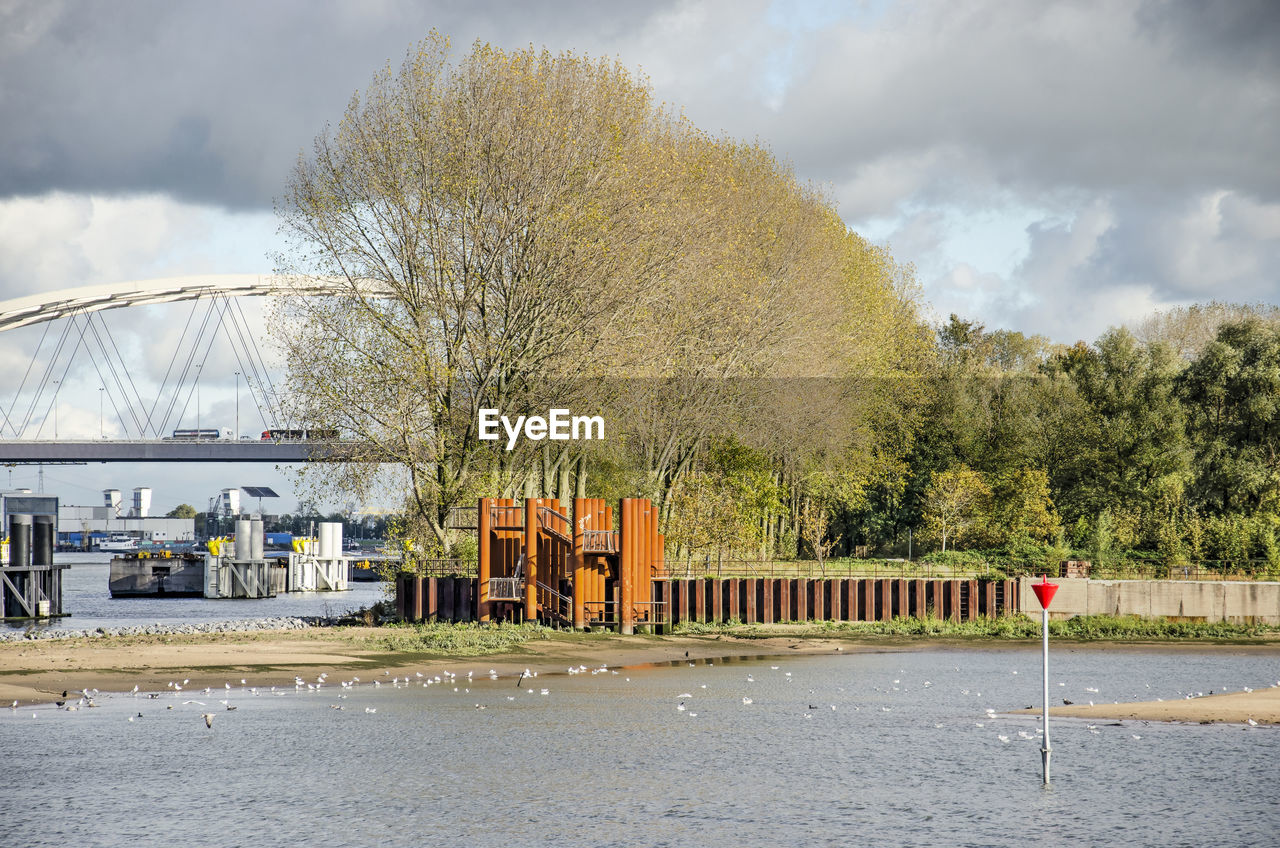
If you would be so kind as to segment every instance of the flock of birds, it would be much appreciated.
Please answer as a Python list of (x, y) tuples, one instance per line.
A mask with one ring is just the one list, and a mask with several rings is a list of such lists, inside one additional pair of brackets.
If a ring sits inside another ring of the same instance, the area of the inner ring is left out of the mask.
[[(291, 694), (332, 695), (331, 710), (346, 711), (345, 701), (359, 688), (375, 690), (387, 685), (392, 689), (441, 687), (452, 694), (469, 696), (479, 680), (500, 681), (501, 675), (491, 667), (487, 673), (470, 670), (461, 675), (445, 669), (435, 673), (418, 671), (393, 676), (389, 669), (365, 682), (353, 674), (349, 679), (330, 681), (328, 672), (318, 674), (313, 681), (296, 675), (293, 685), (250, 686), (246, 678), (241, 678), (237, 687), (227, 680), (219, 690), (209, 685), (192, 693), (188, 689), (190, 678), (169, 681), (163, 691), (143, 692), (137, 684), (124, 696), (147, 701), (160, 701), (166, 711), (194, 706), (207, 730), (213, 729), (217, 714), (237, 711), (238, 705), (232, 699), (287, 696)], [(802, 719), (810, 720), (819, 712), (837, 712), (836, 703), (814, 703), (815, 688), (806, 689), (808, 698), (799, 694), (778, 696), (798, 681), (793, 672), (771, 664), (766, 670), (775, 686), (766, 688), (765, 703), (774, 708), (791, 703)], [(1015, 730), (1015, 734), (995, 733), (996, 741), (1006, 745), (1018, 740), (1039, 742), (1043, 737), (1040, 714), (1035, 715), (1033, 733), (1015, 726), (1028, 721), (1030, 716), (999, 715), (994, 707), (985, 707), (971, 724), (981, 730)], [(909, 690), (903, 679), (906, 669), (899, 669), (900, 676), (882, 685), (872, 685), (860, 704), (848, 698), (837, 698), (856, 713), (866, 705), (888, 714), (894, 707), (882, 702), (899, 703), (901, 699), (892, 694)], [(539, 672), (527, 668), (514, 677), (514, 694), (501, 694), (501, 685), (481, 689), (489, 699), (504, 697), (507, 702), (517, 701), (520, 693), (530, 696), (551, 696), (551, 689), (538, 684)], [(673, 696), (675, 712), (691, 720), (699, 715), (695, 707), (699, 702), (723, 708), (723, 701), (710, 697), (707, 683), (700, 683), (695, 689)], [(73, 692), (65, 691), (53, 702), (56, 709), (68, 712), (99, 707), (100, 691), (87, 688)], [(748, 672), (742, 680), (743, 691), (728, 695), (744, 708), (754, 706), (759, 695), (756, 674), (765, 675), (764, 667)], [(620, 671), (603, 664), (595, 668), (576, 664), (565, 669), (566, 676), (591, 675), (620, 676)], [(982, 692), (965, 687), (958, 692), (963, 697), (982, 698)], [(1086, 732), (1096, 735), (1102, 732), (1097, 724), (1085, 724)], [(1205, 692), (1176, 693), (1183, 698), (1204, 697)], [(928, 690), (935, 685), (928, 679), (918, 682), (921, 690)], [(145, 718), (144, 711), (127, 716), (131, 723)], [(364, 714), (377, 715), (377, 707), (363, 706)], [(487, 710), (491, 704), (474, 702), (475, 710)], [(1083, 687), (1087, 694), (1100, 695), (1097, 687)], [(717, 688), (725, 689), (723, 678), (715, 678)], [(20, 703), (15, 700), (10, 706), (11, 713), (17, 711)], [(1259, 727), (1259, 723), (1249, 717), (1247, 727)], [(1130, 733), (1132, 740), (1142, 740), (1141, 734)], [(1207, 694), (1231, 691), (1223, 687)], [(1063, 704), (1070, 705), (1075, 702), (1061, 697)], [(1125, 726), (1119, 722), (1111, 722), (1108, 726)], [(834, 687), (843, 696), (845, 687)], [(700, 665), (696, 662), (688, 661), (690, 668)], [(631, 683), (631, 677), (624, 677), (622, 683)], [(220, 708), (210, 706), (218, 694), (216, 701)], [(705, 666), (714, 666), (713, 661), (704, 661)], [(937, 722), (935, 730), (945, 726)], [(1253, 692), (1248, 686), (1241, 691)]]

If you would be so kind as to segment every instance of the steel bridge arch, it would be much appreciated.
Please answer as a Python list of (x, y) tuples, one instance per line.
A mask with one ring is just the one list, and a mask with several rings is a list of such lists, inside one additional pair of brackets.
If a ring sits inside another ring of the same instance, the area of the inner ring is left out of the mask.
[(130, 281), (57, 290), (0, 301), (0, 332), (55, 320), (65, 317), (116, 308), (190, 300), (212, 296), (264, 296), (290, 294), (313, 295), (334, 295), (352, 292), (351, 284), (343, 279), (261, 274), (208, 274)]

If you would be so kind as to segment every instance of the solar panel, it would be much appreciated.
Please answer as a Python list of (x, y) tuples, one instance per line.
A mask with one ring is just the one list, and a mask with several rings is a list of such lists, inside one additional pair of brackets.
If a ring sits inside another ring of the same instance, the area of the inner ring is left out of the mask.
[(276, 498), (280, 496), (274, 490), (269, 487), (242, 486), (240, 490), (250, 497), (264, 498)]

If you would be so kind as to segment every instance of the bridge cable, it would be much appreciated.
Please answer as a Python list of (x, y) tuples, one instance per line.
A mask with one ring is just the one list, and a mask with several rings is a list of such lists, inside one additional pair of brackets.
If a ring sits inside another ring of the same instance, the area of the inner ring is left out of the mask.
[[(268, 416), (262, 416), (268, 428), (281, 426), (283, 415), (270, 373), (256, 341), (256, 335), (250, 330), (248, 322), (238, 301), (233, 304), (239, 314), (240, 324), (236, 325), (239, 334), (241, 323), (252, 347), (246, 346), (247, 354), (251, 359), (263, 401), (267, 408)], [(263, 415), (259, 404), (259, 414)]]
[[(174, 388), (174, 392), (169, 405), (162, 420), (162, 430), (166, 431), (170, 430), (169, 423), (177, 406), (183, 387), (187, 380), (199, 346), (209, 322), (215, 303), (210, 301), (187, 356)], [(187, 397), (178, 413), (177, 424), (181, 424), (182, 420), (198, 382), (199, 372), (187, 393)]]
[[(113, 411), (123, 426), (124, 424), (124, 418), (116, 402), (115, 394), (111, 395)], [(99, 379), (104, 385), (108, 382), (103, 375), (100, 366), (95, 358), (94, 363), (95, 371), (98, 373)], [(145, 439), (145, 433), (141, 436)], [(126, 427), (126, 437), (128, 434)]]
[[(228, 317), (225, 312), (220, 327), (229, 344), (241, 372), (243, 372), (255, 406), (263, 420), (264, 425), (270, 427), (262, 413), (254, 388), (254, 380), (257, 376), (256, 365), (251, 358), (240, 327), (236, 321), (234, 312), (230, 316), (231, 323), (240, 341), (240, 347), (236, 345), (236, 340), (231, 337), (231, 331), (227, 326)], [(249, 367), (244, 364), (247, 359)], [(241, 347), (244, 348), (243, 355)]]
[[(75, 313), (71, 313), (70, 319), (64, 327), (59, 339), (35, 389), (34, 394), (23, 422), (22, 429), (24, 433), (32, 422), (44, 390), (47, 385), (71, 331), (75, 328)], [(36, 434), (37, 439), (43, 426), (43, 418)]]
[[(256, 336), (252, 331), (239, 303), (232, 300), (231, 305), (236, 309), (232, 314), (232, 324), (245, 350), (245, 355), (262, 396), (262, 403), (254, 396), (254, 402), (264, 423), (269, 429), (280, 425), (281, 415), (277, 405), (272, 403), (274, 388), (271, 382), (270, 373), (256, 343)], [(267, 414), (263, 414), (262, 407), (264, 403), (267, 408)], [(253, 386), (249, 387), (253, 394)], [(244, 340), (247, 335), (248, 343)]]
[(195, 298), (192, 304), (192, 308), (188, 315), (181, 334), (170, 360), (155, 398), (150, 408), (147, 412), (147, 423), (158, 438), (161, 434), (161, 428), (156, 427), (153, 419), (162, 398), (175, 362), (181, 349), (195, 313), (199, 305), (199, 299)]
[[(84, 342), (85, 327), (82, 327), (78, 336), (74, 347), (68, 357), (65, 365), (59, 378), (56, 382), (59, 386), (63, 384), (73, 362), (76, 354)], [(57, 402), (58, 389), (55, 389), (50, 404), (43, 417), (36, 434), (38, 439), (49, 414), (53, 409)], [(77, 316), (73, 314), (72, 319), (73, 325)], [(88, 322), (87, 317), (85, 323), (87, 327)]]
[[(258, 348), (255, 334), (249, 333), (250, 340), (253, 345), (254, 352), (262, 368), (262, 374), (265, 381), (263, 392), (264, 399), (271, 398), (267, 402), (273, 418), (278, 425), (283, 419), (283, 411), (280, 404), (279, 395), (272, 381), (270, 373), (266, 366), (265, 359)], [(247, 329), (248, 325), (247, 321), (243, 316), (243, 311), (238, 301), (234, 304), (241, 313), (241, 318)]]
[[(120, 358), (122, 369), (117, 369), (115, 360), (111, 356), (97, 328), (93, 322), (96, 313), (90, 315), (88, 319), (90, 329), (99, 348), (103, 355), (103, 359), (110, 375), (121, 396), (122, 400), (126, 402), (126, 409), (138, 430), (140, 439), (146, 436), (141, 423), (135, 411), (132, 401), (127, 396), (123, 382), (120, 377), (119, 371), (124, 370), (127, 376), (128, 369), (116, 348), (116, 356)], [(123, 426), (124, 419), (113, 395), (113, 409)], [(94, 367), (104, 385), (108, 382), (103, 376), (101, 369), (95, 357)], [(110, 340), (110, 330), (103, 323), (103, 328)], [(101, 324), (101, 316), (97, 316)], [(134, 393), (138, 394), (135, 386)], [(126, 427), (126, 437), (128, 432)]]
[[(178, 419), (180, 424), (192, 399), (198, 389), (199, 377), (213, 347), (213, 343), (216, 339), (216, 329), (215, 329), (204, 352), (197, 370), (196, 377), (192, 382)], [(217, 306), (216, 295), (206, 315), (196, 340), (192, 348), (191, 356), (183, 373), (183, 381), (190, 372), (190, 365), (193, 361), (200, 341), (204, 339), (204, 335), (210, 319)], [(197, 408), (197, 419), (201, 410)]]
[[(135, 411), (134, 400), (136, 400), (138, 413), (145, 409), (144, 401), (132, 378), (132, 374), (119, 350), (113, 335), (110, 329), (101, 313), (94, 313), (112, 348), (116, 356), (116, 360), (110, 360), (114, 372), (115, 368), (114, 363), (119, 362), (122, 370), (133, 392), (133, 397), (129, 399), (129, 408), (130, 414), (139, 430), (140, 438), (146, 438), (146, 433), (141, 422), (140, 416)], [(100, 338), (98, 344), (102, 344)]]
[(46, 322), (36, 349), (16, 390), (14, 396), (4, 417), (10, 428), (14, 430), (14, 438), (20, 438), (21, 434), (12, 422), (12, 417), (19, 397), (34, 364), (37, 358), (50, 329), (51, 322)]

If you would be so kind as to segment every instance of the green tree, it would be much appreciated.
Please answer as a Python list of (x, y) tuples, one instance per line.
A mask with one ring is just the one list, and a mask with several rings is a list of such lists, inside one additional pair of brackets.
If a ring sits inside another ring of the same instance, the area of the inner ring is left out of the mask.
[(990, 491), (981, 474), (965, 467), (952, 470), (934, 473), (924, 495), (924, 513), (925, 527), (931, 536), (939, 540), (942, 551), (946, 551), (949, 541), (955, 548), (965, 537), (966, 533), (978, 523), (980, 506)]
[(1183, 374), (1179, 386), (1189, 418), (1188, 427), (1194, 446), (1194, 498), (1201, 506), (1216, 514), (1275, 512), (1280, 484), (1280, 329), (1257, 320), (1224, 324), (1213, 340)]
[(177, 506), (166, 514), (166, 517), (173, 518), (191, 519), (196, 517), (198, 514), (194, 507), (188, 504), (184, 503)]
[(1008, 545), (1014, 538), (1026, 538), (1036, 542), (1047, 543), (1055, 541), (1061, 531), (1061, 526), (1053, 505), (1046, 472), (1038, 469), (1014, 469), (986, 476), (986, 489), (977, 505), (977, 518), (978, 530), (975, 534), (984, 546), (993, 547)]

